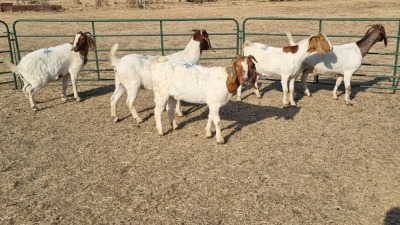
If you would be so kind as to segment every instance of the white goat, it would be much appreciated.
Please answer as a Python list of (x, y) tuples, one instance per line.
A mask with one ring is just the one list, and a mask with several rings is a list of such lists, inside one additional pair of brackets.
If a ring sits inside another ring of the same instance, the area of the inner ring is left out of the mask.
[[(350, 98), (350, 93), (351, 87), (350, 82), (353, 74), (361, 65), (363, 57), (367, 54), (370, 48), (377, 42), (384, 41), (384, 45), (387, 46), (387, 41), (385, 29), (382, 24), (375, 24), (370, 27), (363, 38), (356, 42), (335, 46), (333, 46), (333, 51), (323, 55), (314, 54), (307, 57), (298, 73), (302, 73), (301, 80), (305, 95), (310, 96), (311, 95), (306, 82), (308, 73), (315, 71), (317, 73), (335, 73), (340, 75), (337, 78), (335, 86), (333, 90), (333, 98), (338, 100), (337, 91), (344, 77), (345, 91), (345, 101), (347, 105), (352, 105)], [(292, 38), (291, 34), (287, 33), (290, 45), (295, 45)]]
[[(259, 43), (253, 43), (249, 41), (246, 41), (243, 46), (244, 55), (252, 55), (259, 61), (256, 63), (257, 73), (264, 75), (280, 75), (283, 92), (283, 106), (288, 108), (289, 104), (287, 100), (288, 88), (288, 80), (289, 82), (289, 89), (290, 93), (289, 100), (291, 106), (296, 106), (293, 95), (294, 93), (294, 83), (296, 74), (300, 68), (303, 61), (307, 56), (314, 52), (317, 52), (321, 54), (325, 54), (333, 49), (329, 41), (324, 34), (320, 33), (316, 36), (312, 36), (299, 42), (296, 46), (288, 46), (281, 48), (274, 47)], [(260, 97), (258, 87), (257, 88), (257, 81), (254, 86), (257, 96)], [(240, 87), (237, 94), (239, 101), (241, 98), (241, 87)]]
[(154, 59), (151, 66), (152, 72), (155, 107), (154, 114), (159, 135), (163, 135), (163, 130), (161, 122), (161, 115), (168, 102), (168, 117), (173, 129), (177, 129), (174, 113), (174, 108), (177, 100), (181, 100), (192, 103), (206, 103), (209, 108), (209, 113), (206, 128), (206, 137), (211, 137), (211, 122), (213, 122), (216, 128), (216, 139), (217, 143), (224, 143), (224, 139), (221, 134), (220, 124), (219, 109), (228, 102), (234, 91), (241, 85), (248, 81), (255, 82), (256, 78), (256, 74), (254, 62), (257, 62), (253, 56), (238, 56), (233, 59), (230, 67), (206, 67), (199, 65), (192, 65), (185, 62), (170, 60), (164, 57)]
[[(136, 119), (137, 123), (141, 123), (142, 121), (133, 105), (138, 93), (139, 89), (143, 88), (148, 90), (152, 90), (152, 80), (150, 68), (150, 60), (156, 56), (151, 56), (139, 54), (130, 54), (118, 59), (116, 56), (116, 52), (118, 48), (118, 44), (114, 44), (111, 49), (110, 58), (115, 71), (115, 86), (116, 88), (111, 98), (111, 117), (115, 123), (119, 120), (116, 114), (116, 107), (119, 100), (122, 95), (127, 91), (127, 104), (134, 119)], [(207, 50), (211, 48), (211, 45), (208, 33), (204, 30), (193, 30), (194, 32), (189, 43), (184, 50), (165, 56), (170, 59), (176, 59), (185, 61), (191, 64), (197, 64), (199, 61), (203, 50)], [(178, 103), (176, 109), (178, 116), (183, 116)]]
[(71, 77), (71, 82), (73, 87), (74, 97), (79, 103), (80, 99), (77, 90), (77, 76), (80, 71), (87, 62), (87, 57), (89, 50), (89, 48), (94, 49), (95, 45), (92, 35), (88, 32), (83, 33), (80, 31), (75, 36), (73, 43), (68, 43), (54, 47), (47, 48), (34, 51), (26, 55), (21, 60), (17, 67), (10, 62), (6, 62), (6, 64), (14, 73), (18, 74), (23, 81), (24, 85), (22, 89), (29, 100), (31, 107), (34, 111), (38, 110), (34, 97), (35, 93), (44, 87), (48, 82), (55, 81), (62, 79), (62, 100), (66, 102), (66, 90), (68, 82), (68, 77)]

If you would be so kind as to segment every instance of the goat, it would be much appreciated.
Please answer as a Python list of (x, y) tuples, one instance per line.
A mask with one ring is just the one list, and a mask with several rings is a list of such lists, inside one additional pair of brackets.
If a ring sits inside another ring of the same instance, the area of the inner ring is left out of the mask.
[[(337, 78), (335, 86), (333, 90), (333, 99), (338, 99), (337, 90), (344, 78), (345, 90), (345, 99), (346, 105), (352, 105), (350, 98), (351, 87), (350, 82), (353, 74), (361, 65), (363, 57), (367, 54), (370, 48), (377, 42), (384, 41), (385, 48), (387, 45), (387, 40), (384, 26), (380, 24), (375, 24), (370, 27), (363, 38), (356, 42), (335, 46), (333, 46), (333, 51), (328, 53), (325, 55), (316, 55), (318, 54), (311, 55), (305, 59), (299, 72), (302, 73), (301, 80), (305, 95), (310, 96), (311, 95), (306, 82), (308, 73), (315, 71), (317, 73), (335, 73), (340, 75)], [(290, 33), (287, 33), (290, 45), (295, 45), (295, 44)]]
[(233, 92), (241, 85), (249, 81), (254, 84), (256, 80), (256, 74), (255, 65), (256, 59), (251, 55), (246, 57), (242, 56), (236, 56), (232, 61), (230, 67), (206, 67), (199, 65), (194, 65), (180, 61), (169, 60), (165, 57), (153, 59), (151, 67), (152, 72), (155, 107), (154, 113), (158, 135), (164, 135), (161, 120), (161, 115), (167, 104), (169, 109), (167, 109), (169, 121), (173, 129), (177, 128), (174, 111), (173, 111), (177, 100), (181, 100), (192, 103), (206, 103), (209, 108), (209, 113), (206, 128), (206, 138), (212, 137), (211, 130), (211, 122), (214, 123), (216, 130), (216, 139), (217, 143), (224, 143), (224, 139), (221, 133), (220, 124), (219, 109), (228, 102), (231, 97)]
[(68, 43), (53, 47), (36, 50), (26, 55), (21, 59), (20, 63), (16, 66), (10, 62), (5, 62), (11, 71), (19, 75), (24, 84), (22, 90), (29, 100), (31, 107), (34, 111), (38, 110), (34, 96), (36, 92), (42, 89), (48, 82), (62, 80), (62, 100), (66, 102), (66, 90), (68, 82), (68, 77), (70, 77), (73, 88), (74, 97), (78, 103), (81, 100), (77, 91), (77, 76), (80, 71), (87, 62), (87, 57), (89, 50), (89, 48), (93, 50), (96, 45), (90, 32), (84, 32), (79, 31), (75, 36), (73, 43)]
[[(243, 48), (244, 55), (252, 55), (259, 61), (256, 64), (257, 72), (262, 75), (271, 75), (275, 74), (281, 76), (281, 81), (283, 92), (283, 107), (288, 107), (289, 103), (287, 100), (288, 88), (287, 86), (289, 81), (289, 96), (290, 106), (296, 106), (293, 95), (294, 93), (294, 87), (295, 75), (300, 68), (303, 61), (307, 56), (314, 52), (318, 52), (320, 54), (325, 54), (333, 49), (330, 42), (323, 33), (320, 33), (316, 36), (312, 36), (299, 42), (296, 46), (288, 46), (281, 48), (274, 47), (259, 43), (253, 43), (250, 41), (245, 41)], [(256, 82), (254, 86), (257, 96), (260, 97), (258, 87)], [(237, 94), (239, 101), (241, 98), (241, 87), (240, 87)]]
[[(113, 121), (116, 122), (119, 120), (116, 114), (116, 107), (119, 100), (122, 95), (127, 91), (127, 104), (134, 119), (140, 124), (142, 121), (133, 105), (138, 93), (139, 89), (143, 88), (148, 90), (152, 90), (152, 80), (150, 68), (150, 61), (156, 56), (152, 56), (140, 54), (130, 54), (118, 59), (116, 56), (116, 52), (118, 48), (118, 44), (117, 43), (112, 46), (110, 54), (111, 63), (114, 67), (115, 75), (115, 86), (116, 88), (111, 98), (111, 116)], [(170, 59), (176, 59), (185, 61), (191, 64), (197, 64), (199, 61), (203, 50), (207, 50), (211, 48), (211, 44), (208, 33), (204, 30), (193, 30), (193, 34), (190, 41), (184, 50), (165, 56)], [(176, 112), (179, 116), (183, 116), (178, 103)]]

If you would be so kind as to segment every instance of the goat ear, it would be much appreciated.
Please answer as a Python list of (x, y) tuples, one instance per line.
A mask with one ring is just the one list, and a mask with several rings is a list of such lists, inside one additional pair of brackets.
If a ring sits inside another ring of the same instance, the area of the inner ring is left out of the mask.
[(95, 50), (96, 46), (96, 44), (93, 38), (92, 37), (88, 37), (88, 43), (89, 47), (91, 50)]
[(248, 57), (252, 60), (254, 61), (252, 62), (258, 63), (258, 62), (254, 56), (250, 55)]
[(237, 77), (237, 65), (236, 67), (237, 58), (234, 58), (231, 63), (231, 80), (230, 82), (232, 86), (236, 81)]
[(91, 33), (89, 32), (85, 32), (85, 34), (87, 37), (89, 48), (93, 50), (96, 48), (96, 44)]
[(323, 45), (321, 42), (321, 38), (317, 36), (314, 36), (310, 38), (308, 52), (310, 52), (317, 51), (319, 54), (324, 55), (326, 54), (324, 50)]
[(384, 44), (386, 48), (387, 45), (387, 39), (385, 29), (382, 24), (381, 26), (380, 24), (380, 29), (381, 33), (383, 36)]
[(249, 55), (248, 58), (248, 76), (251, 80), (252, 83), (255, 83), (257, 78), (257, 76), (256, 67), (254, 62), (258, 62), (257, 61), (252, 55)]

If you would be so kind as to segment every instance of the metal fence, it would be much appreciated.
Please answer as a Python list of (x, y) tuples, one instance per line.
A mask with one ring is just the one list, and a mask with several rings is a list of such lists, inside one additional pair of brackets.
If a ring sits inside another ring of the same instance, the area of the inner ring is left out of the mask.
[[(286, 31), (291, 32), (294, 38), (302, 38), (317, 34), (319, 32), (325, 33), (333, 45), (337, 45), (354, 42), (362, 38), (371, 24), (380, 23), (384, 25), (387, 35), (389, 45), (385, 48), (383, 43), (376, 43), (370, 50), (368, 54), (364, 57), (362, 65), (352, 78), (352, 86), (371, 88), (390, 89), (394, 91), (399, 89), (398, 85), (399, 81), (398, 63), (400, 35), (400, 18), (285, 18), (263, 17), (251, 17), (245, 19), (242, 26), (243, 30), (243, 41), (250, 39), (253, 41), (259, 41), (272, 46), (281, 46), (288, 45), (288, 40), (286, 37)], [(314, 74), (313, 80), (309, 80), (308, 82), (324, 84), (334, 84), (334, 79), (330, 76)], [(279, 77), (265, 77), (265, 79), (270, 79), (275, 80)]]
[(57, 45), (71, 41), (78, 31), (88, 31), (92, 33), (97, 45), (94, 51), (89, 53), (88, 62), (80, 75), (80, 79), (114, 79), (114, 75), (110, 66), (109, 59), (109, 55), (110, 49), (113, 43), (119, 43), (120, 47), (118, 51), (120, 55), (138, 52), (153, 55), (165, 55), (183, 49), (190, 40), (192, 33), (192, 29), (206, 29), (210, 36), (211, 43), (215, 52), (208, 52), (203, 54), (202, 60), (203, 64), (213, 65), (218, 61), (230, 59), (239, 53), (239, 24), (235, 19), (229, 18), (197, 18), (195, 19), (142, 19), (96, 20), (79, 20), (29, 19), (16, 20), (13, 24), (13, 30), (15, 37), (17, 59), (19, 60), (22, 56), (36, 49)]
[[(354, 42), (363, 37), (370, 24), (381, 23), (386, 27), (388, 42), (386, 49), (382, 43), (376, 43), (363, 60), (362, 65), (352, 79), (352, 85), (362, 87), (398, 90), (399, 78), (398, 64), (400, 39), (400, 18), (285, 18), (263, 17), (251, 17), (244, 19), (241, 31), (237, 20), (230, 18), (146, 19), (100, 20), (86, 20), (26, 19), (16, 20), (13, 24), (13, 33), (9, 32), (7, 24), (0, 22), (5, 28), (4, 35), (0, 37), (1, 43), (5, 45), (0, 48), (0, 53), (6, 54), (10, 61), (18, 63), (21, 57), (34, 50), (72, 41), (76, 31), (88, 31), (92, 33), (97, 44), (96, 49), (89, 53), (88, 63), (80, 74), (80, 80), (90, 80), (115, 79), (109, 61), (109, 52), (113, 43), (119, 43), (120, 47), (117, 53), (121, 56), (131, 53), (139, 52), (151, 55), (164, 55), (183, 49), (189, 41), (193, 29), (206, 29), (209, 34), (214, 51), (208, 51), (203, 54), (201, 61), (202, 65), (224, 65), (234, 56), (241, 53), (241, 43), (247, 39), (268, 44), (274, 46), (282, 46), (289, 45), (284, 31), (290, 31), (295, 39), (300, 39), (319, 32), (324, 32), (334, 45)], [(334, 84), (334, 79), (330, 76), (316, 74), (308, 82), (323, 84)], [(0, 70), (1, 77), (9, 77), (5, 82), (14, 82), (17, 87), (15, 76), (2, 76), (12, 72)], [(264, 79), (280, 80), (280, 77), (269, 76)]]
[[(5, 60), (10, 60), (8, 61), (14, 62), (11, 41), (11, 33), (9, 32), (9, 28), (7, 24), (3, 21), (0, 20), (0, 24), (2, 31), (0, 35), (0, 64), (3, 64)], [(16, 79), (15, 74), (14, 74), (2, 65), (0, 68), (0, 84), (9, 83), (14, 82), (16, 89)]]

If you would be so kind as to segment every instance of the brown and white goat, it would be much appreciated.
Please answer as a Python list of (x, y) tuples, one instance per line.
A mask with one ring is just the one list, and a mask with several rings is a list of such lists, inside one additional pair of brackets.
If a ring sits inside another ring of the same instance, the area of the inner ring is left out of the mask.
[[(309, 96), (311, 95), (306, 82), (308, 74), (313, 71), (318, 74), (329, 73), (335, 73), (339, 75), (337, 78), (335, 86), (333, 90), (333, 98), (338, 100), (337, 94), (337, 90), (343, 79), (344, 79), (345, 89), (345, 101), (347, 105), (352, 105), (350, 98), (351, 85), (350, 82), (353, 74), (361, 65), (363, 57), (367, 54), (370, 49), (375, 43), (383, 41), (385, 46), (387, 46), (387, 40), (384, 26), (380, 24), (375, 24), (370, 27), (363, 38), (356, 42), (335, 46), (333, 47), (333, 51), (328, 53), (325, 55), (319, 55), (317, 54), (309, 56), (303, 63), (299, 73), (303, 73), (301, 79), (305, 95)], [(295, 45), (289, 32), (287, 35), (291, 45)]]
[[(259, 61), (256, 63), (257, 73), (264, 75), (280, 75), (283, 92), (283, 107), (288, 107), (290, 102), (290, 106), (296, 106), (294, 99), (294, 87), (295, 77), (301, 67), (303, 61), (311, 54), (315, 52), (319, 53), (320, 55), (324, 55), (332, 50), (332, 46), (329, 41), (323, 33), (320, 33), (316, 36), (312, 36), (299, 42), (294, 46), (288, 46), (281, 48), (274, 47), (259, 43), (253, 43), (249, 41), (246, 41), (243, 46), (244, 55), (252, 55)], [(257, 96), (261, 98), (256, 81), (254, 88)], [(241, 88), (238, 88), (238, 100), (241, 100)], [(288, 81), (289, 83), (289, 102), (287, 100), (288, 88)]]
[(151, 64), (153, 84), (153, 88), (155, 99), (155, 108), (154, 113), (156, 121), (157, 130), (160, 135), (164, 134), (161, 122), (161, 115), (168, 102), (168, 117), (173, 129), (177, 128), (174, 112), (175, 105), (178, 100), (193, 103), (204, 103), (208, 105), (209, 109), (209, 113), (206, 128), (206, 137), (211, 137), (211, 123), (214, 123), (216, 131), (216, 139), (217, 143), (224, 143), (224, 139), (221, 133), (220, 124), (219, 109), (227, 103), (236, 89), (247, 82), (254, 84), (257, 75), (255, 65), (256, 59), (251, 55), (246, 57), (242, 56), (238, 56), (233, 59), (230, 67), (206, 67), (199, 65), (192, 65), (182, 61), (170, 60), (164, 57), (153, 59)]
[[(116, 52), (118, 48), (118, 44), (114, 44), (111, 49), (110, 57), (112, 66), (114, 67), (115, 73), (115, 86), (116, 88), (111, 98), (110, 104), (111, 106), (111, 116), (113, 121), (117, 123), (118, 119), (116, 112), (117, 104), (122, 95), (127, 91), (127, 104), (133, 117), (139, 124), (143, 121), (139, 116), (133, 104), (136, 98), (140, 88), (148, 90), (152, 90), (152, 80), (150, 68), (150, 61), (155, 57), (153, 56), (138, 54), (130, 54), (118, 59), (116, 56)], [(205, 50), (211, 49), (211, 44), (208, 33), (204, 30), (193, 30), (193, 34), (190, 41), (184, 50), (165, 56), (169, 59), (181, 60), (189, 63), (190, 64), (196, 64), (199, 62), (202, 52)], [(183, 116), (179, 106), (177, 105), (176, 111), (179, 116)]]
[(66, 102), (66, 90), (68, 82), (68, 77), (70, 77), (73, 88), (74, 97), (78, 103), (80, 100), (77, 90), (77, 76), (80, 71), (87, 62), (87, 56), (90, 49), (95, 49), (95, 43), (90, 32), (84, 32), (79, 31), (75, 36), (73, 43), (68, 43), (54, 47), (40, 49), (25, 55), (17, 66), (9, 62), (6, 63), (14, 73), (18, 74), (23, 81), (24, 85), (22, 89), (29, 100), (31, 107), (34, 111), (38, 110), (34, 97), (35, 93), (44, 87), (48, 82), (55, 81), (62, 79), (62, 100)]

